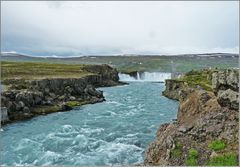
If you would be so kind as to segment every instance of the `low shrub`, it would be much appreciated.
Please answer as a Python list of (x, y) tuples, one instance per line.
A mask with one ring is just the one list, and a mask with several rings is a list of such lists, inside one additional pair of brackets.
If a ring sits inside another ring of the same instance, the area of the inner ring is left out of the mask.
[(238, 160), (237, 155), (236, 153), (228, 153), (220, 155), (210, 158), (207, 164), (209, 166), (238, 166), (239, 164)]
[(188, 156), (185, 162), (186, 165), (189, 166), (196, 166), (197, 164), (197, 159), (199, 154), (197, 150), (193, 148), (191, 148), (188, 152)]
[(209, 148), (215, 151), (219, 151), (224, 149), (225, 148), (225, 144), (224, 141), (220, 140), (214, 140), (216, 141), (212, 141), (208, 146)]

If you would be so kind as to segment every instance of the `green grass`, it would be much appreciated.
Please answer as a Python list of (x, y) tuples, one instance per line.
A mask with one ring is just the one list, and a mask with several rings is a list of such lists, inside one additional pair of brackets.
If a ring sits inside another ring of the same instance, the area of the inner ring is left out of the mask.
[(239, 164), (238, 160), (237, 155), (236, 153), (227, 153), (225, 154), (219, 155), (209, 159), (209, 162), (206, 164), (209, 166), (238, 166)]
[(182, 155), (182, 151), (178, 149), (173, 149), (171, 152), (171, 156), (175, 158), (180, 157)]
[(189, 166), (196, 166), (197, 164), (197, 160), (194, 158), (188, 158), (185, 162), (186, 165)]
[(190, 85), (188, 86), (196, 87), (198, 85), (203, 88), (203, 89), (208, 91), (212, 91), (211, 74), (212, 76), (213, 70), (203, 70), (195, 71), (197, 70), (193, 70), (187, 73), (182, 77), (179, 80), (187, 82)]
[(7, 79), (31, 79), (52, 78), (59, 78), (57, 77), (66, 78), (70, 77), (72, 78), (76, 77), (81, 77), (93, 74), (83, 69), (87, 65), (79, 65), (59, 64), (53, 63), (33, 62), (10, 62), (2, 61), (1, 64), (2, 80)]
[(197, 159), (199, 154), (197, 150), (192, 148), (188, 151), (188, 156), (185, 162), (186, 165), (189, 166), (196, 166), (197, 164)]
[(188, 153), (189, 153), (189, 157), (192, 157), (197, 158), (198, 156), (198, 151), (195, 149), (191, 148)]
[(175, 148), (173, 150), (172, 149), (170, 153), (171, 157), (177, 158), (181, 156), (182, 154), (182, 147), (183, 147), (181, 143), (178, 141), (175, 143)]
[(23, 58), (17, 57), (15, 58), (10, 56), (8, 57), (2, 57), (2, 61), (13, 61), (44, 62), (72, 64), (108, 64), (112, 66), (117, 68), (121, 72), (127, 71), (125, 72), (138, 71), (153, 71), (170, 72), (174, 69), (178, 72), (185, 72), (189, 71), (193, 69), (201, 69), (210, 67), (215, 68), (215, 67), (220, 68), (225, 68), (238, 67), (238, 57), (203, 57), (195, 56), (191, 57), (181, 56), (95, 56), (95, 58), (89, 57), (67, 58), (69, 59), (55, 58), (47, 58), (27, 57)]
[(219, 151), (224, 149), (225, 148), (225, 144), (224, 141), (220, 140), (214, 140), (216, 141), (212, 141), (208, 146), (209, 148), (215, 151)]
[(71, 107), (78, 106), (88, 103), (85, 101), (70, 101), (66, 102), (66, 106), (67, 105)]

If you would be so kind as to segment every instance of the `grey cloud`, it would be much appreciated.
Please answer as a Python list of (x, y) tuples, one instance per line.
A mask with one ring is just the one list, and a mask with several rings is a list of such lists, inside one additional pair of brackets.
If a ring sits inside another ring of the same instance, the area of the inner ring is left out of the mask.
[(31, 1), (8, 2), (4, 1), (1, 6), (2, 32), (2, 50), (7, 51), (27, 52), (38, 55), (39, 53), (56, 54), (67, 54), (71, 55), (84, 54), (126, 54), (130, 53), (141, 54), (149, 53), (154, 54), (174, 54), (181, 53), (218, 52), (238, 52), (239, 38), (239, 29), (238, 2), (166, 2), (162, 1), (156, 2), (94, 2), (74, 1), (70, 2), (64, 1), (49, 2)]

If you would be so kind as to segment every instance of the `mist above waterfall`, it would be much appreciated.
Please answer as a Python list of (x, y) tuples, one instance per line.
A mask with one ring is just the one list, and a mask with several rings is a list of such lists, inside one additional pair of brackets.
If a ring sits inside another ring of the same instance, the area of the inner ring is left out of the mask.
[(134, 75), (122, 74), (121, 72), (119, 75), (120, 81), (130, 81), (130, 82), (134, 81), (151, 82), (165, 82), (165, 79), (171, 79), (171, 73), (155, 72), (138, 72)]

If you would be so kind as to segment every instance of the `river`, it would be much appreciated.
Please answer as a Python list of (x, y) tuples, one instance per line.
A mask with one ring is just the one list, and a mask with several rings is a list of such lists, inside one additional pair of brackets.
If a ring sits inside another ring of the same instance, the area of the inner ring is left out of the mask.
[(55, 113), (44, 116), (39, 116), (29, 120), (10, 124), (1, 128), (1, 165), (131, 165), (143, 163), (144, 157), (144, 152), (148, 145), (154, 140), (156, 132), (160, 124), (170, 122), (176, 118), (178, 102), (166, 98), (160, 94), (164, 89), (164, 83), (140, 82), (130, 82), (130, 84), (122, 86), (104, 88), (100, 88), (104, 93), (106, 100), (105, 102), (77, 107), (70, 111)]

